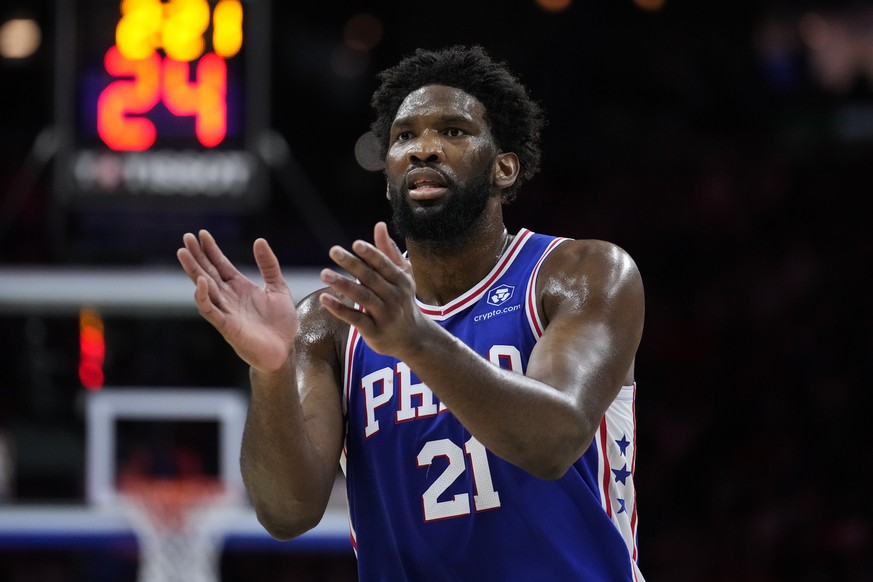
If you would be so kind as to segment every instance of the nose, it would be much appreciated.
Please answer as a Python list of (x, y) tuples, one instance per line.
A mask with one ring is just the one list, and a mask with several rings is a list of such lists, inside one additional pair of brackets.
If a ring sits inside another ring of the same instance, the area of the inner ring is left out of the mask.
[(415, 138), (410, 146), (408, 153), (410, 161), (432, 162), (441, 160), (443, 155), (443, 146), (442, 137), (438, 131), (430, 130), (426, 130), (422, 134)]

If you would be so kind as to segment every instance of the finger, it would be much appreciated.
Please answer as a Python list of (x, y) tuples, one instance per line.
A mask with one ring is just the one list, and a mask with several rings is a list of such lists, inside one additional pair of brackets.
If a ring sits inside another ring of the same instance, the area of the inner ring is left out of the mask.
[[(177, 258), (186, 274), (188, 275), (191, 281), (195, 283), (198, 277), (204, 275), (203, 271), (189, 249), (183, 247), (177, 250)], [(188, 234), (184, 236), (191, 236), (193, 239), (193, 235)]]
[[(378, 275), (382, 280), (387, 281), (390, 285), (395, 286), (405, 287), (407, 279), (406, 274), (399, 265), (394, 262), (383, 250), (378, 248), (372, 244), (365, 241), (358, 240), (353, 243), (352, 249), (357, 257), (362, 261), (366, 268)], [(369, 284), (356, 273), (364, 284)], [(377, 286), (379, 282), (374, 279), (373, 284)], [(370, 276), (365, 270), (363, 276)]]
[(196, 277), (203, 276), (213, 279), (221, 280), (221, 277), (216, 267), (205, 253), (200, 240), (194, 235), (190, 233), (186, 233), (183, 237), (184, 249), (180, 249), (176, 254), (191, 279), (196, 283)]
[(339, 298), (327, 293), (322, 293), (319, 297), (319, 301), (325, 308), (330, 313), (342, 321), (357, 328), (362, 334), (367, 335), (372, 328), (373, 324), (372, 318), (364, 311), (358, 308), (352, 307), (346, 304)]
[[(356, 282), (338, 280), (334, 281), (323, 280), (329, 284), (335, 284), (336, 290), (350, 299), (364, 306), (372, 312), (380, 312), (386, 303), (393, 304), (400, 300), (400, 290), (399, 286), (385, 279), (378, 269), (373, 267), (360, 256), (351, 253), (340, 247), (336, 246), (331, 249), (330, 256), (336, 263), (351, 275)], [(370, 260), (379, 263), (383, 269), (390, 267), (395, 273), (400, 271), (379, 250), (368, 243), (361, 241), (356, 241), (352, 247), (362, 255), (369, 256)], [(377, 256), (381, 256), (381, 261)]]
[(267, 290), (284, 292), (288, 286), (282, 276), (281, 269), (278, 259), (266, 240), (262, 238), (258, 238), (253, 245), (253, 253), (258, 267)]
[(329, 269), (324, 269), (321, 273), (321, 280), (338, 294), (353, 304), (357, 304), (362, 306), (371, 312), (380, 310), (384, 303), (381, 297), (367, 286), (355, 280), (343, 276)]
[(177, 257), (188, 275), (196, 282), (196, 277), (207, 274), (202, 264), (206, 264), (208, 262), (204, 255), (198, 239), (191, 233), (185, 233), (182, 238), (183, 242), (183, 247), (177, 250)]
[(218, 289), (214, 280), (201, 276), (196, 279), (195, 298), (195, 302), (201, 315), (209, 322), (219, 330), (223, 329), (226, 319), (226, 314), (221, 310), (220, 305), (217, 299), (219, 295)]
[(212, 235), (207, 230), (203, 229), (199, 231), (199, 239), (202, 250), (209, 263), (213, 268), (218, 280), (226, 282), (242, 275), (223, 253)]
[(387, 224), (382, 221), (376, 223), (374, 230), (374, 242), (377, 248), (381, 250), (388, 258), (392, 262), (399, 267), (406, 273), (411, 273), (411, 266), (392, 237), (389, 235)]

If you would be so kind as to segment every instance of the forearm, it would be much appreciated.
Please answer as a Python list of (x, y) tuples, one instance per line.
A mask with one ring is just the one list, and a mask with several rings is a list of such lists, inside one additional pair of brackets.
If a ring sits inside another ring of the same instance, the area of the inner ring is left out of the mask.
[[(501, 458), (543, 478), (558, 478), (576, 460), (592, 437), (595, 429), (578, 408), (574, 395), (522, 374), (500, 368), (478, 354), (456, 338), (439, 328), (420, 337), (422, 341), (409, 346), (401, 358), (480, 442)], [(449, 367), (443, 362), (453, 362)]]
[(242, 442), (241, 468), (244, 481), (260, 521), (273, 536), (282, 539), (290, 539), (316, 526), (323, 514), (336, 473), (328, 470), (322, 453), (310, 437), (303, 408), (296, 385), (293, 371), (290, 366), (274, 374), (264, 374), (254, 370), (250, 371), (251, 387), (251, 399)]

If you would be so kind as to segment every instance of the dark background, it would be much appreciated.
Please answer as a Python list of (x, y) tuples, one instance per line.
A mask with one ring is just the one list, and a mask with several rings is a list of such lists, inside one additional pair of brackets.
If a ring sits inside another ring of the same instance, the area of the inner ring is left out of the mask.
[[(274, 3), (271, 32), (270, 126), (285, 138), (300, 168), (299, 183), (325, 203), (343, 238), (370, 237), (373, 222), (388, 216), (381, 174), (362, 169), (354, 159), (354, 142), (368, 128), (375, 73), (417, 47), (434, 48), (458, 42), (481, 44), (515, 70), (548, 112), (542, 171), (506, 210), (507, 226), (579, 238), (603, 238), (621, 245), (636, 259), (646, 284), (647, 320), (637, 362), (639, 536), (641, 568), (649, 580), (860, 580), (873, 578), (868, 401), (862, 367), (871, 361), (870, 269), (873, 249), (867, 200), (873, 185), (873, 9), (869, 3), (667, 1), (661, 10), (644, 10), (629, 0), (575, 2), (558, 14), (543, 11), (532, 2), (438, 2)], [(30, 146), (41, 130), (53, 124), (53, 15), (51, 2), (21, 3), (44, 26), (45, 44), (25, 63), (0, 63), (0, 211), (0, 262), (4, 265), (172, 265), (181, 232), (205, 225), (219, 229), (227, 253), (245, 264), (253, 237), (266, 236), (288, 267), (326, 264), (324, 245), (288, 190), (273, 181), (265, 207), (253, 214), (177, 216), (162, 210), (143, 221), (153, 227), (136, 245), (98, 245), (88, 252), (64, 253), (92, 235), (81, 215), (62, 214), (67, 239), (58, 244), (52, 219), (51, 165), (30, 164)], [(245, 383), (245, 374), (231, 357), (209, 357), (224, 348), (203, 322), (138, 322), (121, 319), (115, 325), (127, 339), (108, 363), (108, 383)], [(8, 316), (5, 320), (0, 422), (9, 426), (31, 418), (35, 426), (54, 427), (68, 417), (67, 396), (50, 396), (52, 386), (69, 394), (76, 370), (65, 370), (63, 347), (47, 345), (56, 372), (44, 378), (22, 362), (32, 355), (15, 338), (34, 322)], [(349, 16), (363, 11), (381, 18), (383, 34), (375, 49), (357, 56), (358, 75), (339, 76), (331, 64)], [(75, 320), (45, 319), (50, 338)], [(214, 352), (183, 345), (190, 332)], [(26, 195), (11, 201), (6, 194), (22, 182)], [(50, 394), (42, 400), (31, 396), (37, 386)]]

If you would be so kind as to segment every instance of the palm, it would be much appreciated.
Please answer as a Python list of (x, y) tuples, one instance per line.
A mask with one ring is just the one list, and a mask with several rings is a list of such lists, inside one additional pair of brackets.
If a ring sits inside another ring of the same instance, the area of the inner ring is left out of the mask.
[(250, 365), (258, 369), (271, 371), (279, 368), (285, 361), (295, 337), (297, 328), (297, 315), (291, 295), (280, 291), (272, 291), (266, 288), (262, 289), (240, 275), (239, 279), (228, 282), (227, 287), (223, 292), (220, 310), (222, 315), (214, 314), (215, 322), (208, 318), (235, 350), (240, 357)]
[(244, 361), (258, 370), (270, 372), (277, 370), (285, 363), (297, 333), (297, 315), (292, 296), (281, 274), (277, 259), (265, 241), (259, 239), (254, 246), (255, 257), (265, 283), (261, 289), (240, 273), (221, 252), (209, 233), (201, 230), (199, 242), (193, 235), (184, 235), (185, 248), (179, 250), (178, 257), (185, 271), (196, 285), (195, 299), (201, 315), (216, 328)]

